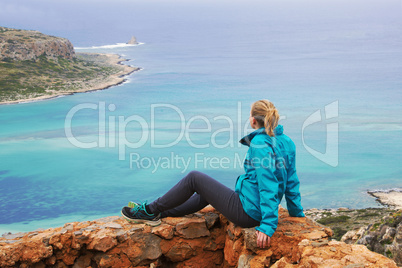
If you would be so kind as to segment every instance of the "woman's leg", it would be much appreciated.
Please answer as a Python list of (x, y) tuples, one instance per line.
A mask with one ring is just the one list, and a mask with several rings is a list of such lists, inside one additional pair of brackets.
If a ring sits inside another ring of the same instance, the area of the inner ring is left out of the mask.
[[(240, 199), (237, 193), (205, 174), (197, 171), (193, 171), (188, 174), (162, 197), (149, 204), (149, 208), (151, 213), (157, 214), (165, 212), (168, 214), (172, 213), (178, 215), (186, 215), (182, 213), (190, 211), (193, 212), (198, 211), (200, 207), (204, 207), (208, 204), (210, 204), (232, 222), (242, 227), (251, 227), (258, 226), (259, 222), (250, 217), (243, 209)], [(201, 197), (199, 199), (196, 194), (195, 197), (191, 198), (195, 192)], [(170, 212), (171, 208), (174, 210)]]
[(208, 204), (199, 194), (195, 193), (194, 195), (189, 198), (186, 202), (174, 208), (161, 212), (161, 218), (170, 217), (180, 217), (197, 212), (207, 206)]

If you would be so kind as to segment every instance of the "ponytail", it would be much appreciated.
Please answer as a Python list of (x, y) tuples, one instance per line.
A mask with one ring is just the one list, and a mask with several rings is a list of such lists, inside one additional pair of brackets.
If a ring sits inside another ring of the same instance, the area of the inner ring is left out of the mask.
[(260, 100), (253, 103), (251, 109), (251, 116), (253, 116), (261, 126), (264, 126), (266, 134), (272, 137), (276, 135), (275, 134), (274, 131), (278, 124), (279, 118), (279, 114), (276, 108), (273, 103), (267, 100)]

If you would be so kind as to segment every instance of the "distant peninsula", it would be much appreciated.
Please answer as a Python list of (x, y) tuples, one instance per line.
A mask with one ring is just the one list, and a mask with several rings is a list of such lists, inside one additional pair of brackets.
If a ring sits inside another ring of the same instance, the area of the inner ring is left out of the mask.
[(119, 55), (113, 54), (76, 53), (70, 41), (64, 38), (46, 35), (37, 31), (31, 31), (0, 27), (0, 104), (7, 104), (38, 100), (76, 93), (104, 89), (122, 83), (125, 76), (140, 69), (139, 68), (121, 64), (124, 60)]

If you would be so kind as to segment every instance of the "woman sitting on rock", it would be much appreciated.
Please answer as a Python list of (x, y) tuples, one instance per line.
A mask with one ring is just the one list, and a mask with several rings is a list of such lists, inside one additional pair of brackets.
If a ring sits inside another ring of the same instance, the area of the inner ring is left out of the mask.
[(228, 220), (241, 227), (245, 228), (256, 227), (257, 233), (257, 245), (262, 248), (268, 247), (270, 243), (270, 238), (276, 230), (278, 221), (278, 207), (284, 194), (290, 216), (304, 217), (295, 165), (295, 146), (292, 140), (283, 133), (283, 127), (278, 125), (279, 115), (273, 103), (267, 100), (260, 100), (252, 104), (250, 115), (250, 126), (256, 130), (241, 139), (240, 143), (249, 147), (244, 164), (245, 173), (237, 178), (235, 191), (227, 187), (205, 174), (197, 171), (192, 171), (188, 174), (164, 195), (148, 205), (146, 203), (138, 204), (130, 201), (129, 206), (122, 208), (122, 215), (129, 221), (137, 223), (144, 223), (153, 226), (161, 224), (160, 218), (169, 217), (178, 217), (197, 212), (209, 204), (225, 216)]

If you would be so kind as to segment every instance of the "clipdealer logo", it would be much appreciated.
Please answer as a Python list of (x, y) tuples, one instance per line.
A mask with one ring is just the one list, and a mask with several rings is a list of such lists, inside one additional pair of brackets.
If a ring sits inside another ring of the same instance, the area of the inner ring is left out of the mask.
[[(184, 139), (191, 147), (199, 149), (212, 147), (217, 148), (223, 148), (241, 146), (237, 141), (252, 130), (249, 126), (248, 120), (242, 127), (241, 110), (241, 103), (238, 101), (237, 112), (237, 140), (234, 139), (235, 131), (234, 121), (231, 117), (224, 115), (219, 115), (212, 118), (212, 121), (203, 115), (195, 115), (186, 120), (183, 112), (175, 105), (163, 103), (153, 104), (150, 105), (150, 120), (146, 120), (144, 117), (135, 114), (127, 117), (120, 115), (121, 116), (110, 115), (106, 118), (106, 112), (114, 112), (116, 108), (115, 104), (110, 104), (106, 107), (106, 102), (99, 102), (99, 104), (91, 103), (85, 103), (74, 106), (66, 115), (64, 127), (66, 137), (71, 144), (79, 148), (89, 149), (92, 148), (118, 148), (119, 154), (119, 160), (126, 160), (126, 148), (137, 149), (149, 143), (151, 148), (169, 148), (174, 146)], [(97, 140), (87, 141), (81, 141), (73, 134), (73, 120), (81, 112), (88, 109), (96, 111), (98, 120), (98, 130)], [(179, 131), (176, 137), (166, 143), (159, 143), (157, 137), (156, 114), (158, 110), (176, 116), (180, 125)], [(130, 124), (138, 124), (140, 128), (135, 131), (136, 141), (130, 141), (126, 135)], [(209, 137), (209, 141), (202, 143), (197, 143), (195, 137), (201, 133), (210, 133)], [(219, 144), (217, 136), (225, 132), (228, 137), (227, 142)], [(192, 126), (202, 121), (205, 125), (205, 128), (197, 128)], [(212, 131), (213, 125), (224, 126)]]
[(326, 123), (326, 141), (325, 146), (326, 148), (324, 153), (319, 152), (319, 151), (314, 149), (307, 145), (305, 141), (305, 137), (304, 133), (306, 128), (311, 125), (327, 120), (338, 118), (339, 114), (339, 105), (338, 101), (334, 101), (324, 107), (324, 112), (325, 116), (321, 116), (321, 110), (318, 110), (311, 114), (304, 122), (302, 128), (302, 142), (305, 149), (312, 155), (319, 160), (333, 167), (337, 167), (339, 162), (339, 122)]
[[(187, 119), (179, 107), (165, 103), (150, 104), (150, 120), (137, 114), (126, 116), (113, 114), (116, 110), (116, 105), (100, 102), (98, 103), (85, 103), (79, 104), (70, 109), (66, 115), (64, 127), (66, 136), (69, 142), (76, 147), (85, 149), (98, 148), (117, 148), (119, 160), (126, 160), (128, 149), (136, 149), (149, 145), (151, 149), (170, 148), (185, 140), (191, 148), (202, 149), (212, 147), (219, 149), (241, 147), (239, 140), (254, 130), (249, 126), (249, 118), (243, 125), (241, 101), (237, 103), (237, 109), (235, 119), (225, 115), (219, 115), (210, 119), (203, 115), (195, 115)], [(147, 157), (136, 152), (130, 152), (129, 156), (130, 168), (177, 168), (187, 170), (191, 162), (197, 167), (223, 168), (236, 167), (240, 161), (245, 159), (235, 154), (232, 158), (220, 157), (210, 157), (197, 153), (192, 156), (185, 157), (172, 153), (168, 156), (156, 158)], [(321, 110), (314, 111), (304, 122), (301, 130), (303, 146), (308, 152), (319, 160), (333, 167), (338, 166), (338, 122), (327, 124), (326, 132), (327, 136), (326, 143), (326, 151), (322, 153), (306, 144), (304, 135), (305, 129), (314, 124), (330, 119), (338, 117), (338, 100), (324, 106), (325, 116), (321, 116)], [(97, 118), (97, 134), (89, 140), (80, 140), (73, 132), (73, 122), (75, 118), (79, 118), (81, 113), (90, 113)], [(179, 126), (178, 130), (173, 132), (175, 136), (161, 139), (162, 131), (158, 129), (157, 120), (161, 113), (175, 119)], [(196, 138), (201, 134), (208, 135), (208, 139), (200, 140)], [(228, 137), (225, 142), (220, 141), (219, 136)], [(281, 116), (281, 120), (286, 119), (285, 115)], [(203, 128), (198, 127), (202, 122)]]

